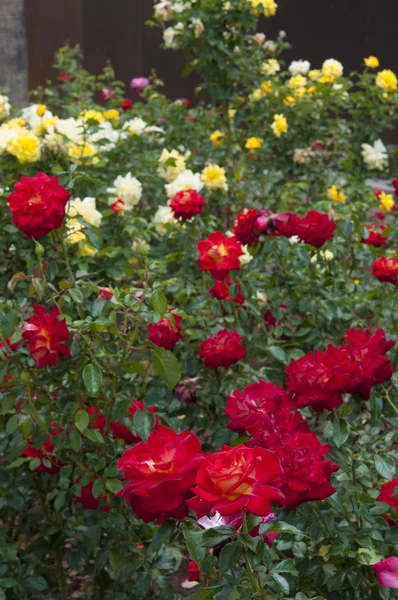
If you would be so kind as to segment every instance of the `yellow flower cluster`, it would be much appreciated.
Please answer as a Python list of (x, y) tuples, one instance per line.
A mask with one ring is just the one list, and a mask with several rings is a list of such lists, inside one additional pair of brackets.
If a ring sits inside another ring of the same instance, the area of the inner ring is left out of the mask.
[(286, 119), (284, 115), (282, 114), (275, 114), (274, 117), (274, 121), (271, 126), (273, 132), (276, 137), (280, 138), (282, 134), (287, 132), (288, 130), (288, 124)]
[(320, 79), (321, 83), (334, 83), (335, 79), (343, 75), (343, 65), (338, 61), (334, 59), (326, 59), (323, 64), (321, 71), (322, 75)]
[(92, 109), (82, 111), (79, 116), (79, 118), (80, 118), (87, 121), (90, 120), (94, 120), (100, 123), (104, 121), (104, 115), (100, 112), (96, 110)]
[(16, 134), (12, 137), (7, 146), (7, 151), (18, 159), (21, 163), (36, 162), (40, 157), (40, 139), (33, 133), (22, 127), (17, 130)]
[(394, 72), (390, 70), (386, 69), (379, 72), (376, 77), (376, 85), (380, 88), (386, 92), (392, 92), (396, 90), (398, 83), (397, 78)]
[(99, 162), (98, 156), (96, 158), (97, 151), (96, 147), (92, 143), (88, 142), (77, 144), (79, 143), (71, 143), (68, 147), (68, 154), (71, 159), (75, 162), (79, 164), (91, 164), (93, 165)]
[(279, 63), (278, 60), (274, 59), (271, 58), (262, 64), (261, 69), (262, 73), (268, 76), (270, 76), (274, 75), (278, 72), (279, 72), (281, 68)]
[(278, 7), (277, 3), (273, 0), (250, 0), (253, 7), (257, 8), (261, 7), (263, 9), (265, 17), (270, 17), (276, 14), (277, 9)]
[(327, 192), (328, 198), (335, 202), (341, 203), (345, 203), (346, 201), (346, 197), (344, 193), (340, 190), (338, 190), (337, 185), (332, 185)]
[(118, 120), (120, 116), (118, 111), (115, 109), (109, 109), (111, 110), (104, 111), (103, 116), (106, 120)]

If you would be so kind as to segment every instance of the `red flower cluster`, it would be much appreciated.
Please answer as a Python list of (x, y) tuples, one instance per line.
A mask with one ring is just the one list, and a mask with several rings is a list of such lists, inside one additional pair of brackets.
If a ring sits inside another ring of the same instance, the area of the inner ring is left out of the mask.
[(371, 335), (368, 328), (364, 330), (352, 329), (346, 332), (345, 341), (339, 348), (329, 345), (325, 353), (317, 350), (308, 354), (293, 362), (285, 369), (288, 377), (286, 384), (292, 393), (298, 408), (310, 406), (317, 411), (332, 410), (338, 407), (342, 402), (342, 393), (360, 393), (365, 399), (369, 398), (371, 387), (376, 384), (387, 380), (393, 375), (390, 360), (384, 355), (395, 345), (395, 341), (388, 341), (383, 330), (379, 329)]
[(195, 189), (189, 189), (178, 192), (169, 202), (169, 205), (173, 212), (174, 216), (176, 219), (180, 218), (184, 220), (190, 219), (194, 216), (201, 213), (206, 203), (202, 195), (200, 195)]
[(210, 235), (208, 239), (199, 242), (197, 248), (201, 255), (197, 262), (202, 271), (210, 271), (211, 275), (217, 280), (222, 280), (226, 278), (230, 270), (240, 270), (240, 264), (239, 257), (244, 254), (240, 243), (235, 236), (229, 237), (218, 231)]
[(226, 329), (222, 329), (214, 336), (209, 338), (200, 344), (200, 350), (199, 354), (203, 362), (208, 368), (215, 369), (219, 367), (223, 367), (227, 368), (242, 359), (246, 351), (246, 347), (241, 344), (243, 338), (239, 335), (237, 331), (230, 332)]
[[(27, 440), (25, 449), (22, 452), (22, 456), (34, 459), (40, 459), (40, 465), (34, 469), (37, 472), (45, 472), (51, 474), (56, 474), (62, 465), (57, 459), (54, 453), (55, 447), (53, 441), (53, 437), (62, 432), (64, 430), (54, 423), (50, 423), (50, 434), (44, 444), (39, 448), (35, 448), (31, 437)], [(49, 466), (44, 463), (45, 460), (49, 465)]]
[[(393, 507), (396, 513), (398, 513), (398, 495), (395, 493), (398, 492), (398, 478), (395, 478), (387, 483), (382, 485), (380, 493), (377, 497), (376, 500), (380, 502), (383, 502)], [(396, 525), (396, 521), (387, 516), (388, 517), (384, 517), (390, 526)]]
[(209, 294), (213, 297), (219, 300), (224, 300), (230, 302), (234, 302), (238, 304), (243, 305), (245, 300), (242, 293), (242, 289), (240, 283), (237, 283), (237, 293), (235, 297), (231, 299), (230, 295), (231, 281), (230, 277), (228, 277), (223, 281), (216, 281), (213, 287), (209, 290)]
[(300, 240), (313, 246), (319, 248), (323, 246), (325, 242), (331, 239), (336, 228), (336, 224), (331, 220), (327, 214), (320, 213), (314, 210), (310, 210), (305, 217), (300, 217), (293, 213), (285, 213), (286, 220), (280, 218), (275, 223), (277, 228), (276, 235), (280, 235), (286, 237), (298, 236)]
[(265, 516), (269, 514), (274, 500), (281, 500), (283, 497), (279, 489), (274, 486), (273, 482), (281, 473), (281, 469), (277, 455), (263, 448), (258, 447), (248, 448), (242, 444), (234, 448), (223, 446), (221, 452), (216, 453), (206, 456), (200, 464), (196, 480), (196, 486), (193, 490), (196, 496), (187, 503), (199, 518), (216, 509), (221, 515), (232, 515), (245, 510), (259, 516)]
[(22, 177), (20, 182), (14, 183), (14, 191), (8, 197), (8, 207), (12, 214), (12, 221), (14, 225), (28, 237), (39, 239), (45, 236), (52, 230), (61, 227), (65, 216), (65, 208), (71, 194), (59, 184), (57, 176), (48, 176), (43, 173), (38, 173), (34, 178)]
[[(135, 435), (127, 425), (118, 421), (111, 421), (111, 429), (113, 436), (117, 439), (122, 439), (129, 445), (139, 443), (142, 439), (137, 435)], [(98, 407), (94, 406), (88, 409), (89, 416), (96, 420), (93, 423), (93, 427), (104, 433), (106, 422), (106, 418), (101, 413)], [(132, 398), (131, 405), (126, 416), (126, 420), (133, 420), (134, 416), (138, 410), (145, 410), (142, 402)], [(156, 411), (156, 407), (148, 407), (147, 411), (153, 415)], [(156, 425), (158, 422), (156, 418)]]
[(373, 262), (372, 269), (372, 274), (382, 282), (389, 282), (395, 285), (398, 285), (398, 259), (384, 257), (380, 257)]
[(165, 519), (171, 518), (182, 519), (188, 515), (188, 509), (187, 500), (193, 496), (191, 490), (195, 484), (198, 465), (202, 458), (201, 446), (197, 437), (188, 430), (178, 434), (163, 425), (153, 431), (146, 442), (141, 442), (132, 448), (125, 451), (123, 455), (118, 462), (118, 469), (123, 471), (123, 479), (129, 483), (116, 495), (126, 499), (130, 504), (135, 514), (146, 522), (156, 520), (160, 523)]
[(241, 434), (245, 431), (252, 425), (259, 421), (263, 416), (274, 414), (278, 411), (286, 409), (293, 409), (295, 405), (288, 393), (282, 388), (272, 383), (261, 380), (259, 382), (248, 386), (242, 392), (235, 390), (232, 395), (227, 397), (225, 412), (229, 416), (230, 420), (228, 428)]
[(149, 333), (149, 340), (157, 346), (170, 350), (172, 350), (177, 342), (182, 338), (181, 329), (181, 317), (173, 313), (173, 309), (168, 309), (168, 312), (173, 314), (174, 324), (170, 319), (166, 317), (156, 323), (148, 324), (147, 328)]
[(371, 223), (365, 226), (369, 232), (369, 236), (366, 238), (361, 238), (361, 242), (375, 247), (379, 247), (385, 245), (388, 239), (388, 236), (381, 233), (386, 229), (386, 225), (379, 225), (378, 227), (376, 223)]
[(234, 234), (237, 240), (243, 244), (251, 245), (258, 242), (261, 232), (257, 225), (257, 220), (260, 213), (255, 209), (250, 209), (244, 208), (242, 212), (236, 217), (235, 226), (231, 230)]
[(47, 366), (56, 366), (60, 355), (63, 355), (70, 359), (72, 358), (68, 347), (64, 342), (70, 338), (70, 334), (66, 324), (65, 319), (59, 321), (58, 317), (60, 313), (59, 309), (55, 307), (48, 313), (43, 305), (33, 305), (35, 315), (25, 320), (25, 325), (22, 327), (23, 333), (22, 337), (28, 340), (30, 355), (37, 364), (39, 368), (43, 368)]

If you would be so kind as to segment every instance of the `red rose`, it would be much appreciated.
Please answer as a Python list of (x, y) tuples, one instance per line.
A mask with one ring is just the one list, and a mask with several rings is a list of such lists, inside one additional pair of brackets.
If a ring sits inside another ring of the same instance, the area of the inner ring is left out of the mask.
[(234, 237), (228, 237), (218, 231), (210, 235), (208, 239), (199, 242), (197, 247), (201, 255), (197, 263), (202, 271), (210, 271), (215, 280), (222, 280), (226, 278), (230, 270), (240, 270), (240, 264), (239, 257), (244, 254), (240, 242)]
[[(112, 422), (111, 425), (112, 433), (116, 439), (122, 439), (129, 445), (139, 443), (142, 439), (137, 435), (133, 434), (130, 428), (126, 425), (122, 423), (118, 422)], [(131, 405), (128, 411), (127, 420), (132, 420), (137, 411), (141, 410), (141, 411), (145, 410), (144, 407), (143, 402), (135, 399), (132, 399)], [(156, 411), (156, 407), (148, 407), (147, 411), (153, 415)], [(158, 421), (156, 418), (156, 422), (158, 425)]]
[(110, 209), (117, 215), (121, 214), (123, 213), (125, 209), (125, 205), (123, 201), (120, 199), (118, 199), (110, 205)]
[[(216, 281), (213, 287), (209, 290), (209, 294), (213, 297), (219, 300), (223, 300), (231, 302), (230, 291), (231, 284), (231, 280), (229, 276), (223, 281)], [(238, 281), (237, 286), (237, 293), (235, 297), (231, 300), (238, 304), (243, 305), (245, 300), (242, 293), (242, 289), (240, 284)]]
[(296, 234), (300, 240), (313, 246), (319, 248), (323, 246), (325, 242), (331, 239), (336, 228), (336, 224), (331, 220), (327, 214), (320, 213), (312, 209), (305, 217), (300, 217), (292, 213), (285, 213), (284, 216), (289, 220), (280, 219), (276, 220), (277, 234), (290, 238)]
[(121, 108), (126, 111), (132, 109), (133, 105), (132, 99), (126, 98), (121, 101)]
[[(398, 496), (394, 494), (396, 494), (396, 488), (398, 488), (398, 478), (395, 478), (390, 481), (382, 485), (380, 493), (377, 497), (376, 500), (380, 502), (383, 502), (393, 507), (398, 514)], [(394, 520), (387, 516), (385, 519), (390, 526), (394, 526), (396, 524), (396, 520)]]
[[(111, 507), (106, 505), (103, 505), (101, 501), (105, 499), (105, 495), (101, 494), (98, 498), (95, 498), (93, 494), (93, 488), (94, 482), (90, 481), (84, 486), (82, 486), (80, 496), (73, 495), (75, 501), (81, 504), (84, 510), (96, 510), (99, 508), (105, 512), (109, 512)], [(76, 483), (77, 483), (82, 479), (79, 477)]]
[(147, 328), (149, 333), (149, 340), (157, 346), (170, 350), (172, 350), (177, 342), (182, 338), (181, 329), (181, 317), (172, 313), (173, 309), (168, 309), (168, 312), (173, 314), (174, 322), (173, 324), (170, 319), (166, 317), (156, 323), (148, 324)]
[(284, 389), (272, 383), (261, 380), (259, 382), (248, 386), (242, 392), (235, 390), (232, 395), (227, 397), (225, 412), (230, 418), (228, 428), (239, 433), (243, 433), (253, 424), (259, 421), (263, 415), (273, 414), (282, 409), (289, 409), (295, 407), (295, 403)]
[(202, 213), (203, 208), (206, 203), (202, 195), (200, 195), (195, 189), (189, 189), (178, 192), (169, 202), (169, 205), (173, 212), (175, 219), (182, 218), (183, 220), (187, 220), (198, 214)]
[(280, 442), (278, 453), (282, 468), (282, 472), (277, 481), (285, 498), (277, 502), (282, 506), (294, 509), (305, 502), (325, 499), (332, 495), (335, 491), (330, 482), (331, 475), (338, 470), (339, 466), (324, 458), (330, 450), (330, 445), (323, 445), (313, 431), (305, 432), (297, 431)]
[(61, 227), (65, 216), (65, 208), (71, 194), (63, 187), (59, 184), (57, 176), (48, 176), (43, 173), (39, 173), (34, 177), (22, 177), (20, 182), (14, 183), (14, 191), (8, 197), (8, 207), (12, 214), (12, 221), (14, 225), (28, 237), (39, 239), (45, 236), (52, 230)]
[[(54, 423), (50, 423), (50, 435), (45, 442), (40, 448), (35, 448), (33, 445), (32, 437), (27, 440), (25, 449), (22, 452), (22, 456), (34, 459), (40, 459), (40, 465), (33, 470), (37, 472), (45, 472), (51, 474), (57, 473), (62, 465), (54, 454), (55, 447), (53, 441), (53, 437), (64, 430)], [(48, 467), (44, 462), (44, 461), (51, 463)]]
[(43, 305), (33, 305), (35, 315), (25, 320), (25, 325), (22, 327), (23, 333), (22, 337), (28, 340), (30, 355), (37, 364), (39, 368), (43, 368), (47, 366), (56, 366), (60, 355), (63, 355), (70, 359), (72, 358), (69, 348), (64, 342), (70, 338), (70, 334), (66, 324), (65, 319), (59, 321), (58, 317), (60, 313), (59, 309), (55, 307), (48, 313)]
[(230, 332), (226, 329), (222, 329), (214, 336), (209, 338), (200, 344), (200, 350), (199, 354), (203, 362), (208, 368), (215, 369), (222, 366), (226, 368), (242, 359), (246, 351), (246, 347), (241, 344), (243, 338), (239, 335), (237, 331)]
[(336, 347), (329, 345), (325, 352), (316, 350), (292, 362), (285, 370), (287, 377), (286, 385), (293, 393), (298, 408), (309, 406), (320, 413), (323, 409), (333, 410), (342, 404), (342, 394), (352, 379), (357, 369), (356, 365), (351, 359), (348, 353)]
[(61, 85), (68, 81), (70, 81), (72, 80), (72, 76), (70, 73), (64, 72), (66, 73), (60, 73), (58, 76), (59, 81), (60, 79), (60, 83)]
[(398, 197), (398, 178), (397, 178), (393, 180), (392, 183), (394, 187), (396, 196)]
[(361, 238), (361, 242), (375, 247), (379, 247), (386, 244), (388, 239), (388, 235), (383, 235), (382, 232), (386, 229), (386, 225), (380, 225), (378, 231), (376, 223), (372, 223), (365, 226), (369, 232), (369, 236), (366, 238)]
[(114, 89), (112, 88), (103, 88), (100, 93), (100, 99), (104, 101), (107, 101), (114, 98)]
[(188, 513), (187, 501), (192, 495), (191, 489), (195, 484), (199, 461), (202, 459), (201, 445), (197, 437), (189, 431), (185, 431), (179, 434), (164, 426), (160, 426), (150, 434), (147, 442), (142, 442), (125, 451), (123, 455), (118, 462), (118, 469), (123, 471), (123, 479), (129, 483), (117, 494), (131, 504), (132, 509), (135, 514), (146, 522), (157, 520), (159, 523), (168, 518), (182, 519), (186, 517)]
[(195, 561), (194, 560), (190, 560), (187, 571), (189, 575), (188, 580), (188, 581), (193, 582), (200, 582), (200, 571), (199, 567)]
[(91, 419), (92, 424), (93, 428), (97, 429), (98, 430), (102, 433), (104, 433), (106, 425), (106, 420), (105, 416), (103, 416), (98, 407), (94, 406), (88, 408), (88, 413)]
[(315, 150), (322, 151), (324, 149), (324, 145), (320, 142), (318, 141), (314, 141), (316, 142), (313, 142), (312, 146), (314, 149)]
[(395, 285), (398, 285), (398, 259), (393, 258), (381, 257), (374, 261), (372, 268), (372, 274), (382, 282), (389, 282)]
[(246, 428), (247, 432), (254, 438), (247, 444), (251, 447), (257, 445), (273, 451), (278, 452), (279, 444), (298, 431), (308, 433), (309, 429), (307, 422), (305, 421), (300, 412), (293, 412), (287, 409), (278, 409), (273, 415), (264, 413), (259, 415), (258, 419)]
[(235, 235), (236, 239), (243, 244), (251, 245), (257, 243), (260, 236), (260, 232), (257, 228), (257, 221), (259, 214), (257, 210), (244, 208), (240, 214), (236, 216), (235, 225), (231, 230)]
[(260, 516), (265, 516), (269, 514), (274, 500), (282, 500), (284, 495), (275, 487), (273, 482), (281, 473), (281, 468), (276, 454), (260, 447), (249, 448), (241, 444), (234, 448), (224, 445), (221, 451), (207, 456), (201, 463), (197, 474), (196, 485), (193, 491), (197, 496), (187, 503), (200, 518), (211, 511), (217, 511), (222, 515), (232, 515), (245, 510), (250, 513)]
[(185, 105), (188, 110), (190, 108), (192, 103), (191, 102), (189, 99), (182, 99), (181, 102), (184, 106)]
[(99, 290), (99, 297), (103, 300), (105, 301), (110, 300), (113, 298), (113, 292), (110, 288), (106, 287), (100, 287)]

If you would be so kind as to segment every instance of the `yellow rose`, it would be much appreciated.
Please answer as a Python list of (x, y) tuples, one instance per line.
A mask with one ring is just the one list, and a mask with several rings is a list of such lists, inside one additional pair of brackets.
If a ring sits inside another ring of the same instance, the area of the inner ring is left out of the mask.
[(377, 74), (376, 79), (376, 85), (382, 89), (387, 92), (394, 92), (397, 88), (397, 78), (394, 72), (388, 69), (381, 71)]
[(245, 146), (245, 148), (252, 151), (253, 150), (261, 148), (263, 141), (261, 138), (252, 137), (247, 139)]
[(35, 162), (40, 159), (40, 139), (33, 133), (23, 128), (20, 128), (11, 139), (7, 145), (7, 151), (18, 159), (20, 163)]
[(282, 134), (287, 132), (288, 130), (288, 124), (286, 119), (284, 115), (282, 114), (275, 114), (274, 117), (274, 121), (271, 127), (275, 136), (279, 138), (280, 138)]
[(378, 68), (379, 66), (379, 61), (377, 57), (373, 56), (369, 56), (369, 57), (364, 59), (364, 62), (366, 66), (372, 69)]
[(341, 203), (345, 203), (346, 199), (345, 195), (342, 191), (338, 190), (336, 186), (334, 184), (327, 192), (328, 198), (335, 202)]
[(221, 146), (223, 144), (224, 140), (224, 135), (221, 131), (217, 130), (210, 135), (210, 139), (214, 146), (217, 147)]
[(226, 181), (225, 169), (221, 167), (216, 164), (211, 164), (204, 168), (201, 174), (201, 179), (207, 189), (222, 189), (226, 191), (228, 189), (228, 185)]

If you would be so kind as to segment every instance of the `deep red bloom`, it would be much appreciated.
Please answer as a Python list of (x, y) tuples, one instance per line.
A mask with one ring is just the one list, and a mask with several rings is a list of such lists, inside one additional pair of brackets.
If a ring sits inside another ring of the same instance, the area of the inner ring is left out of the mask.
[(118, 199), (110, 205), (111, 210), (117, 215), (121, 214), (123, 213), (125, 209), (125, 205), (123, 201), (120, 199)]
[(186, 106), (186, 107), (188, 110), (191, 106), (192, 102), (188, 99), (184, 99), (186, 98), (182, 99), (181, 98), (181, 103)]
[(65, 215), (65, 208), (71, 194), (63, 187), (59, 184), (57, 176), (48, 176), (43, 173), (39, 173), (34, 177), (22, 177), (20, 182), (14, 183), (14, 191), (8, 197), (8, 207), (12, 214), (12, 221), (14, 225), (28, 237), (38, 239), (43, 237), (48, 234), (51, 230), (61, 228)]
[(310, 210), (305, 217), (300, 217), (292, 213), (285, 213), (284, 217), (288, 217), (287, 221), (283, 219), (278, 219), (275, 223), (277, 227), (277, 234), (289, 238), (297, 234), (300, 240), (313, 246), (319, 248), (323, 246), (325, 242), (331, 239), (336, 228), (336, 224), (331, 220), (327, 214), (320, 213), (314, 210)]
[(126, 111), (132, 109), (133, 105), (132, 99), (126, 98), (121, 101), (121, 108)]
[(258, 419), (246, 428), (248, 433), (254, 438), (247, 444), (250, 446), (257, 445), (278, 452), (279, 445), (291, 435), (298, 431), (306, 433), (310, 431), (307, 423), (302, 416), (300, 412), (293, 412), (287, 409), (278, 409), (273, 415), (264, 413), (259, 415)]
[[(213, 297), (219, 300), (223, 300), (231, 302), (230, 291), (231, 284), (231, 280), (229, 276), (223, 281), (216, 281), (212, 288), (209, 290), (209, 294)], [(242, 293), (242, 289), (240, 284), (238, 281), (237, 286), (238, 290), (236, 296), (231, 300), (238, 304), (243, 305), (245, 300)]]
[(100, 287), (99, 290), (99, 297), (103, 300), (105, 301), (110, 300), (113, 298), (113, 291), (110, 289), (112, 288), (104, 287)]
[(172, 350), (177, 342), (182, 338), (181, 329), (181, 317), (173, 313), (173, 309), (168, 309), (168, 312), (173, 314), (174, 322), (173, 324), (170, 319), (166, 317), (156, 323), (148, 324), (147, 328), (149, 333), (149, 340), (157, 346), (170, 350)]
[(257, 221), (259, 214), (257, 210), (244, 208), (240, 214), (236, 216), (235, 225), (231, 230), (235, 235), (236, 239), (243, 244), (251, 245), (257, 243), (261, 233), (257, 227)]
[(324, 145), (320, 142), (319, 141), (315, 141), (314, 143), (313, 141), (312, 147), (316, 150), (322, 151), (324, 149)]
[(30, 355), (37, 364), (39, 368), (43, 368), (47, 366), (56, 366), (60, 355), (63, 355), (70, 359), (72, 358), (69, 348), (64, 342), (70, 338), (70, 334), (66, 324), (65, 319), (59, 320), (58, 317), (60, 313), (59, 309), (55, 307), (49, 312), (41, 305), (33, 305), (35, 315), (25, 320), (25, 325), (22, 327), (23, 333), (22, 337), (28, 340)]
[(200, 582), (200, 570), (198, 565), (197, 564), (194, 560), (190, 560), (187, 571), (189, 575), (188, 580), (188, 581), (199, 582)]
[(240, 270), (240, 264), (239, 257), (244, 254), (240, 243), (235, 236), (229, 237), (218, 231), (209, 236), (207, 240), (199, 242), (197, 248), (201, 255), (197, 262), (202, 271), (210, 271), (215, 280), (222, 280), (226, 278), (230, 270)]
[(93, 428), (97, 429), (98, 430), (102, 433), (104, 433), (105, 428), (106, 424), (106, 417), (102, 415), (99, 408), (95, 406), (92, 406), (88, 408), (88, 413), (91, 419)]
[(277, 481), (285, 498), (277, 502), (282, 506), (293, 509), (305, 502), (316, 500), (324, 500), (333, 494), (335, 490), (330, 483), (331, 475), (338, 470), (339, 466), (324, 458), (330, 450), (330, 445), (322, 445), (315, 433), (311, 431), (305, 432), (297, 431), (281, 441), (279, 445), (278, 455), (283, 470)]
[(226, 329), (222, 329), (214, 336), (209, 338), (200, 344), (200, 350), (199, 355), (203, 362), (208, 368), (215, 369), (221, 366), (227, 368), (242, 359), (246, 351), (246, 347), (241, 344), (243, 338), (239, 335), (237, 331), (230, 332)]
[[(398, 495), (394, 495), (398, 493), (398, 478), (395, 478), (390, 481), (382, 485), (380, 493), (377, 497), (376, 500), (380, 502), (383, 502), (393, 507), (398, 514)], [(389, 517), (384, 517), (390, 526), (394, 526), (397, 522)]]
[(72, 76), (70, 73), (66, 72), (62, 73), (61, 73), (57, 76), (60, 81), (61, 86), (63, 84), (67, 81), (71, 81), (72, 80)]
[(224, 445), (221, 451), (213, 454), (207, 455), (200, 465), (197, 475), (196, 486), (193, 491), (197, 496), (188, 503), (190, 507), (200, 518), (212, 511), (217, 511), (222, 515), (233, 515), (243, 510), (259, 516), (265, 516), (269, 514), (274, 500), (282, 500), (283, 496), (274, 485), (274, 481), (281, 473), (281, 469), (277, 455), (263, 448), (257, 447), (249, 448), (242, 444), (234, 448)]
[(396, 196), (398, 197), (398, 178), (397, 178), (393, 180), (392, 183), (394, 187)]
[(243, 433), (249, 427), (260, 420), (263, 415), (271, 415), (282, 409), (293, 409), (295, 405), (288, 393), (282, 388), (272, 383), (259, 380), (259, 382), (246, 387), (243, 391), (235, 390), (232, 395), (227, 397), (225, 412), (230, 418), (228, 428), (239, 433)]
[(383, 235), (382, 232), (386, 229), (386, 225), (379, 225), (377, 230), (377, 223), (371, 223), (365, 226), (369, 232), (369, 236), (366, 238), (361, 238), (361, 242), (375, 247), (379, 247), (386, 244), (388, 239), (388, 235)]
[(118, 462), (118, 469), (123, 471), (123, 479), (129, 482), (117, 495), (129, 502), (135, 514), (146, 522), (157, 520), (159, 522), (169, 518), (182, 519), (186, 517), (188, 513), (187, 501), (192, 495), (191, 489), (195, 484), (199, 462), (202, 458), (201, 446), (199, 440), (193, 433), (186, 431), (179, 434), (164, 426), (160, 426), (150, 434), (147, 442), (142, 442), (125, 451), (123, 455)]
[[(56, 474), (62, 465), (55, 456), (54, 451), (55, 447), (53, 441), (53, 437), (64, 430), (54, 423), (50, 423), (50, 435), (45, 442), (40, 448), (35, 448), (33, 445), (32, 437), (27, 440), (25, 449), (22, 452), (22, 456), (34, 459), (40, 459), (40, 465), (34, 470), (38, 472), (45, 472), (51, 474)], [(44, 460), (51, 462), (50, 468), (44, 464)]]
[(189, 189), (178, 192), (169, 202), (169, 205), (173, 212), (175, 219), (182, 218), (183, 220), (187, 220), (198, 214), (202, 213), (203, 208), (206, 203), (202, 195), (200, 195), (195, 189)]
[[(98, 498), (95, 498), (93, 494), (93, 488), (94, 482), (90, 480), (86, 485), (81, 487), (81, 495), (79, 496), (74, 495), (74, 500), (82, 505), (83, 509), (88, 510), (96, 510), (99, 508), (105, 512), (109, 512), (111, 507), (107, 505), (103, 505), (101, 501), (105, 499), (105, 495), (101, 494)], [(82, 478), (80, 476), (76, 483)]]
[(372, 274), (382, 282), (389, 282), (395, 285), (398, 285), (398, 259), (391, 257), (380, 257), (373, 262), (372, 269)]

